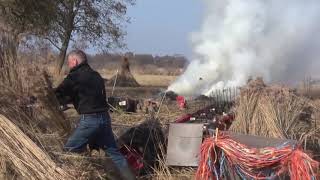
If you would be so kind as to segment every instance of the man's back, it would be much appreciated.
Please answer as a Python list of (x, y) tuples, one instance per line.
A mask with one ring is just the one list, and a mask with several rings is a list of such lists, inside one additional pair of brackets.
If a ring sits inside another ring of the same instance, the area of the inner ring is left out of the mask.
[(64, 102), (66, 94), (70, 100), (79, 114), (88, 114), (93, 113), (102, 112), (107, 110), (106, 95), (104, 81), (100, 74), (93, 70), (87, 63), (84, 63), (72, 69), (61, 85), (57, 88), (56, 93), (59, 101)]

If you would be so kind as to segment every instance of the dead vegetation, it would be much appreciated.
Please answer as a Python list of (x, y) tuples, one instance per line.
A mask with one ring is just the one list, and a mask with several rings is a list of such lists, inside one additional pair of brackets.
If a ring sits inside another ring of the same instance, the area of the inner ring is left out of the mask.
[[(51, 88), (50, 76), (45, 72), (45, 68), (32, 65), (22, 66), (17, 61), (15, 51), (0, 47), (0, 80), (0, 169), (0, 179), (110, 179), (115, 174), (107, 158), (100, 154), (94, 156), (86, 155), (79, 155), (62, 153), (62, 146), (74, 123), (58, 109), (58, 105)], [(316, 117), (320, 117), (320, 101), (313, 101), (295, 94), (295, 92), (287, 88), (276, 86), (266, 86), (261, 79), (249, 83), (246, 87), (242, 88), (236, 107), (236, 120), (230, 129), (241, 133), (280, 138), (296, 139), (308, 150), (314, 150), (318, 148), (320, 143), (319, 130), (320, 123)], [(156, 158), (157, 163), (152, 172), (141, 177), (145, 179), (171, 180), (176, 179), (193, 179), (195, 168), (172, 168), (165, 165), (165, 143), (158, 144), (160, 150)], [(193, 112), (201, 107), (206, 106), (202, 101), (196, 101), (189, 104), (189, 109), (182, 111), (177, 111), (176, 104), (165, 102), (153, 118), (157, 120), (163, 128), (182, 114)], [(151, 116), (143, 113), (131, 114), (121, 112), (116, 112), (112, 114), (113, 123), (130, 128), (143, 122)], [(15, 47), (9, 44), (5, 47)], [(4, 43), (10, 43), (9, 39)], [(145, 141), (144, 137), (139, 139)]]
[(138, 87), (140, 86), (136, 80), (135, 79), (131, 72), (130, 67), (129, 59), (126, 57), (124, 57), (122, 63), (120, 73), (117, 72), (116, 75), (114, 75), (108, 83), (111, 86), (128, 87)]
[[(23, 81), (23, 73), (20, 71), (16, 57), (15, 47), (9, 36), (2, 36), (1, 44), (2, 44), (0, 57), (2, 66), (1, 68), (0, 101), (0, 132), (1, 144), (0, 159), (3, 171), (1, 177), (9, 179), (20, 179), (23, 177), (29, 179), (71, 179), (67, 172), (62, 169), (43, 151), (46, 148), (41, 149), (42, 142), (38, 133), (44, 133), (50, 129), (51, 134), (55, 129), (66, 130), (61, 127), (62, 123), (58, 123), (61, 119), (57, 113), (48, 108), (49, 114), (41, 114), (35, 113), (36, 108), (29, 107), (31, 101), (30, 94), (30, 84)], [(46, 121), (49, 115), (54, 115), (55, 121)], [(42, 127), (39, 125), (43, 123)]]
[(8, 119), (2, 115), (0, 115), (0, 135), (1, 139), (0, 143), (1, 147), (1, 159), (2, 163), (4, 169), (10, 168), (15, 173), (11, 174), (6, 174), (5, 176), (10, 179), (14, 176), (20, 176), (29, 179), (39, 179), (58, 180), (62, 180), (73, 179), (66, 171), (58, 167), (54, 161), (41, 149), (28, 137), (16, 126)]
[(65, 156), (62, 152), (62, 147), (67, 136), (71, 131), (72, 122), (66, 119), (63, 113), (59, 110), (57, 101), (52, 91), (48, 74), (45, 73), (45, 68), (32, 65), (23, 66), (18, 60), (14, 50), (9, 48), (16, 48), (10, 45), (10, 39), (2, 39), (0, 50), (1, 69), (0, 74), (0, 144), (0, 162), (1, 168), (0, 175), (1, 179), (85, 179), (103, 179), (104, 172), (104, 166), (90, 166), (91, 162), (99, 163), (103, 160), (94, 160), (99, 158), (84, 158), (80, 155)]
[(236, 104), (236, 119), (229, 130), (245, 134), (255, 135), (267, 137), (298, 140), (303, 147), (316, 151), (320, 147), (319, 140), (320, 140), (318, 127), (316, 125), (319, 120), (315, 118), (314, 114), (318, 111), (318, 107), (309, 99), (296, 95), (294, 91), (288, 88), (279, 86), (266, 86), (260, 77), (259, 78), (250, 82), (246, 86), (242, 88)]
[(194, 174), (195, 176), (196, 169), (191, 167), (169, 167), (166, 165), (165, 158), (165, 150), (163, 145), (159, 145), (161, 150), (161, 156), (158, 157), (158, 166), (157, 166), (153, 169), (153, 173), (145, 177), (149, 179), (162, 180), (189, 180), (194, 179)]

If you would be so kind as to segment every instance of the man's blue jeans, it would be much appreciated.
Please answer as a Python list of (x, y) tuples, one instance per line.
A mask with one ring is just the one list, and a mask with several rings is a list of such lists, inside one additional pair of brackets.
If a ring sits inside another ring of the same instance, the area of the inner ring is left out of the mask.
[(63, 148), (67, 151), (80, 153), (86, 150), (86, 147), (89, 143), (89, 146), (93, 146), (96, 148), (102, 148), (105, 152), (112, 160), (120, 170), (123, 168), (127, 168), (128, 164), (125, 158), (118, 150), (114, 137), (111, 126), (111, 119), (108, 113), (106, 112), (102, 113), (88, 114), (81, 115), (80, 121), (77, 127)]

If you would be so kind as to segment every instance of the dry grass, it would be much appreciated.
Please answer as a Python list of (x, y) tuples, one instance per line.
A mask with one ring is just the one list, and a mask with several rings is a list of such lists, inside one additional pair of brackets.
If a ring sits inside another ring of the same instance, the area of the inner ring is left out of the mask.
[(21, 79), (19, 79), (19, 75), (17, 70), (12, 67), (15, 67), (17, 63), (17, 58), (16, 45), (14, 42), (13, 37), (12, 37), (6, 32), (1, 29), (0, 32), (0, 81), (3, 84), (7, 85), (15, 89), (18, 91), (22, 89)]
[[(29, 64), (20, 64), (16, 58), (15, 51), (9, 48), (16, 48), (13, 46), (9, 46), (7, 42), (2, 40), (0, 43), (0, 80), (0, 113), (9, 119), (5, 119), (1, 115), (0, 132), (0, 153), (1, 179), (78, 179), (103, 179), (100, 173), (94, 173), (104, 168), (104, 165), (94, 167), (87, 165), (91, 162), (80, 156), (75, 160), (65, 161), (59, 154), (63, 154), (62, 149), (63, 143), (67, 134), (71, 133), (71, 122), (66, 119), (63, 114), (58, 108), (58, 103), (52, 90), (52, 86), (49, 75), (44, 72), (45, 67), (40, 67)], [(33, 96), (37, 99), (34, 103), (31, 97)], [(81, 166), (82, 162), (87, 162), (85, 166)], [(61, 169), (57, 165), (63, 165)], [(101, 163), (97, 161), (95, 164)]]
[[(133, 72), (132, 73), (134, 77), (138, 82), (141, 86), (149, 86), (162, 87), (166, 87), (170, 85), (178, 76), (157, 75), (140, 74)], [(113, 76), (114, 76), (114, 73), (106, 72), (104, 71), (100, 71), (101, 74), (104, 78), (109, 79)]]
[(154, 75), (141, 75), (138, 74), (134, 75), (139, 83), (144, 86), (156, 86), (165, 87), (170, 85), (177, 77), (178, 76), (172, 76)]
[(300, 115), (303, 111), (307, 104), (307, 100), (298, 97), (292, 96), (285, 96), (279, 101), (273, 96), (264, 94), (256, 93), (251, 94), (249, 93), (240, 97), (239, 103), (236, 114), (236, 120), (230, 129), (237, 131), (241, 133), (270, 137), (286, 139), (297, 139), (295, 136), (303, 129), (309, 128), (304, 122), (299, 119)]
[(62, 180), (73, 179), (68, 173), (57, 166), (46, 153), (41, 150), (35, 143), (18, 128), (8, 119), (0, 114), (0, 137), (1, 139), (0, 144), (1, 148), (0, 157), (4, 158), (6, 163), (9, 163), (14, 170), (14, 172), (27, 179)]
[[(16, 124), (25, 132), (35, 132), (41, 129), (38, 125), (42, 124), (46, 127), (42, 127), (43, 130), (48, 130), (48, 125), (52, 131), (60, 130), (63, 134), (70, 130), (70, 124), (64, 121), (63, 114), (57, 109), (58, 105), (57, 101), (54, 96), (49, 83), (48, 78), (38, 67), (31, 64), (25, 65), (18, 62), (14, 41), (10, 37), (9, 35), (2, 35), (0, 41), (0, 65), (1, 63), (0, 70), (0, 112), (9, 118), (14, 119)], [(31, 107), (32, 102), (31, 97), (36, 96), (38, 100), (37, 107)], [(50, 121), (47, 119), (53, 119)], [(28, 135), (32, 136), (30, 133)]]
[[(27, 116), (23, 119), (29, 119), (28, 121), (22, 120), (24, 123), (28, 122), (32, 123), (34, 127), (45, 125), (44, 129), (50, 127), (51, 132), (60, 131), (61, 134), (65, 134), (71, 131), (71, 126), (69, 122), (64, 120), (65, 118), (62, 112), (58, 110), (59, 105), (49, 84), (47, 74), (43, 73), (36, 68), (31, 66), (30, 69), (23, 71), (20, 70), (19, 75), (22, 77), (21, 80), (22, 89), (14, 88), (0, 82), (1, 95), (0, 102), (1, 105), (0, 110), (3, 114), (5, 111), (7, 115), (15, 117), (19, 112), (23, 112), (27, 111), (24, 116)], [(36, 98), (36, 103), (32, 104), (31, 98), (32, 96)], [(33, 72), (34, 74), (30, 73)]]
[[(106, 158), (101, 156), (91, 157), (81, 155), (67, 154), (62, 152), (63, 141), (65, 140), (65, 135), (71, 132), (71, 127), (72, 121), (65, 119), (64, 115), (57, 109), (58, 103), (51, 89), (52, 85), (49, 75), (43, 71), (50, 68), (40, 67), (28, 64), (12, 63), (18, 61), (14, 51), (1, 53), (6, 55), (1, 57), (7, 64), (1, 74), (2, 79), (8, 79), (9, 76), (9, 81), (1, 82), (0, 87), (0, 114), (4, 115), (12, 121), (5, 119), (4, 123), (0, 120), (0, 164), (2, 171), (3, 179), (68, 179), (72, 178), (79, 179), (103, 179), (108, 177), (108, 173)], [(144, 121), (150, 115), (140, 114), (126, 114), (122, 112), (113, 114), (114, 122), (131, 126), (136, 125)], [(166, 86), (175, 78), (171, 77), (137, 75), (137, 79), (141, 81), (143, 85)], [(166, 122), (174, 116), (174, 113), (166, 111), (161, 111), (162, 120)], [(151, 178), (160, 179), (164, 177), (161, 168), (155, 171), (159, 175), (150, 177)], [(170, 170), (167, 175), (173, 177), (181, 171)], [(38, 99), (36, 103), (30, 102), (30, 96), (34, 96)], [(178, 177), (187, 176), (183, 171)], [(163, 169), (166, 167), (162, 164)], [(9, 57), (8, 53), (12, 53)], [(157, 78), (157, 82), (153, 81)]]
[(265, 86), (262, 82), (252, 82), (241, 90), (241, 94), (238, 100), (236, 108), (236, 119), (229, 130), (245, 134), (257, 135), (267, 137), (287, 139), (293, 139), (297, 140), (302, 144), (304, 143), (306, 149), (308, 144), (308, 149), (315, 149), (319, 148), (319, 141), (318, 130), (314, 125), (316, 120), (311, 118), (312, 114), (310, 110), (314, 109), (309, 99), (295, 95), (290, 89), (284, 87), (274, 86)]
[(187, 167), (170, 167), (166, 165), (165, 158), (166, 157), (165, 154), (164, 146), (160, 145), (161, 155), (162, 156), (158, 156), (158, 167), (157, 165), (154, 169), (154, 173), (147, 176), (149, 177), (146, 177), (150, 179), (161, 180), (189, 180), (194, 179), (194, 177), (196, 170), (195, 168)]
[[(161, 107), (159, 113), (156, 112), (153, 117), (151, 114), (144, 114), (143, 112), (130, 114), (122, 112), (121, 111), (112, 113), (112, 121), (115, 125), (114, 125), (115, 131), (114, 131), (117, 135), (117, 130), (116, 125), (123, 125), (129, 128), (132, 127), (137, 126), (140, 124), (144, 123), (146, 119), (151, 119), (155, 117), (162, 127), (165, 133), (167, 129), (167, 124), (183, 114), (187, 112), (183, 111), (176, 111), (176, 103), (168, 103), (164, 102)], [(153, 172), (139, 178), (143, 179), (169, 180), (188, 179), (194, 179), (194, 175), (196, 170), (195, 168), (175, 167), (170, 167), (166, 165), (165, 160), (166, 155), (165, 150), (165, 144), (158, 143), (153, 145), (160, 146), (157, 148), (160, 152), (157, 153), (157, 161), (156, 166), (152, 168)], [(156, 139), (161, 139), (156, 134), (152, 134), (153, 138), (155, 138), (156, 142), (162, 142)], [(151, 125), (149, 124), (148, 128), (152, 128), (152, 122)], [(189, 111), (195, 111), (193, 109)]]
[[(92, 157), (62, 153), (62, 146), (66, 136), (71, 130), (72, 121), (65, 119), (63, 114), (57, 108), (57, 102), (51, 89), (51, 84), (47, 75), (42, 73), (43, 67), (39, 68), (28, 65), (28, 68), (19, 68), (16, 62), (15, 55), (9, 54), (0, 58), (9, 60), (1, 77), (10, 78), (0, 85), (0, 114), (4, 115), (12, 121), (1, 121), (5, 118), (0, 118), (0, 169), (0, 179), (20, 179), (22, 175), (28, 179), (45, 179), (44, 173), (50, 173), (48, 178), (67, 179), (72, 177), (76, 179), (103, 179), (108, 176), (106, 167), (105, 157)], [(305, 122), (301, 120), (301, 114), (308, 103), (306, 99), (295, 96), (288, 91), (274, 91), (262, 86), (255, 89), (250, 88), (242, 92), (238, 102), (235, 122), (232, 129), (241, 133), (259, 135), (270, 137), (287, 138), (297, 139), (306, 142), (319, 143), (319, 130), (310, 126), (314, 119)], [(144, 177), (150, 179), (168, 180), (179, 179), (193, 179), (195, 170), (191, 168), (172, 168), (165, 165), (165, 149), (162, 146), (157, 165), (154, 169), (154, 173)], [(129, 114), (122, 112), (112, 113), (113, 123), (124, 125), (130, 127), (141, 123), (151, 116), (142, 113), (134, 114)], [(142, 86), (167, 86), (176, 79), (176, 76), (149, 75), (133, 74)], [(163, 104), (157, 117), (163, 126), (189, 111), (178, 111), (176, 104)], [(38, 103), (34, 106), (26, 108), (29, 95), (35, 95), (38, 99)], [(104, 72), (103, 76), (108, 79), (113, 75)], [(72, 111), (72, 116), (78, 116)], [(311, 107), (316, 107), (315, 102)], [(194, 108), (198, 107), (197, 103)]]

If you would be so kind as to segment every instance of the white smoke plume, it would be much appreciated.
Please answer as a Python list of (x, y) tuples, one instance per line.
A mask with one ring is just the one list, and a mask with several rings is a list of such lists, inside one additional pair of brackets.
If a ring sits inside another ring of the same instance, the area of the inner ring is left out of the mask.
[(192, 33), (191, 39), (194, 46), (194, 57), (183, 75), (167, 89), (186, 96), (203, 94), (207, 94), (216, 88), (221, 88), (231, 86), (240, 86), (244, 84), (250, 76), (262, 76), (267, 82), (276, 81), (293, 80), (297, 78), (303, 79), (304, 75), (308, 72), (320, 56), (320, 0), (262, 0), (205, 0), (205, 10), (204, 21), (199, 32)]

